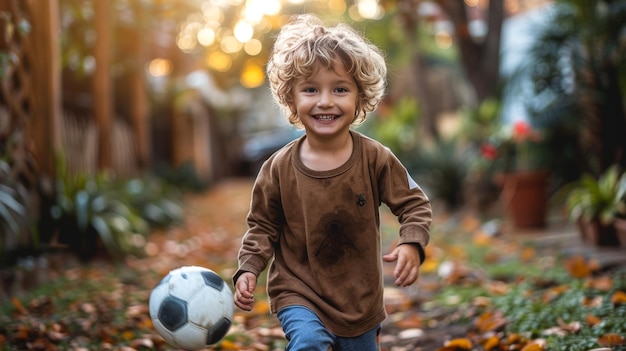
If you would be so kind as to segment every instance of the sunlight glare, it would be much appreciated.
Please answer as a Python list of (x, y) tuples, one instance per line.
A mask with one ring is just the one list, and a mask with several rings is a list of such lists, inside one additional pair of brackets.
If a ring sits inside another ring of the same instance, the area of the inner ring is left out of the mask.
[(243, 20), (241, 20), (235, 25), (234, 30), (234, 35), (237, 40), (242, 43), (245, 43), (251, 40), (254, 33), (254, 30), (252, 26), (247, 22)]
[(369, 19), (376, 19), (381, 17), (382, 10), (377, 0), (360, 0), (357, 5), (359, 14), (364, 18)]
[(265, 0), (263, 1), (264, 5), (264, 13), (271, 16), (276, 15), (281, 11), (282, 7), (281, 2), (278, 0)]
[(206, 47), (210, 46), (211, 45), (215, 42), (216, 36), (215, 31), (211, 28), (204, 28), (199, 31), (198, 30), (197, 38), (198, 42), (202, 45)]
[(220, 45), (221, 48), (223, 52), (228, 53), (235, 53), (241, 50), (243, 46), (243, 44), (233, 36), (227, 36), (223, 38), (222, 39)]
[(177, 45), (182, 51), (187, 52), (191, 51), (192, 50), (196, 47), (197, 42), (195, 38), (190, 34), (186, 34), (180, 33), (176, 41)]
[(202, 12), (206, 22), (209, 23), (214, 22), (221, 23), (224, 19), (224, 14), (222, 9), (218, 7), (214, 6), (210, 3), (205, 3), (202, 8)]
[(245, 43), (244, 46), (244, 51), (250, 56), (255, 56), (259, 54), (262, 50), (262, 44), (260, 40), (256, 39), (251, 39), (251, 40)]
[(263, 12), (264, 7), (261, 1), (249, 1), (246, 5), (242, 12), (241, 18), (245, 20), (249, 23), (255, 24), (260, 22), (264, 15), (264, 10)]

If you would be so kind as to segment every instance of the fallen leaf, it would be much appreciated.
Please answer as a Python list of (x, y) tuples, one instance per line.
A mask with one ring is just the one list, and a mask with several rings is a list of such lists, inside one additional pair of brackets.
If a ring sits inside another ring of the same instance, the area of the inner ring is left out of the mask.
[(601, 306), (603, 301), (603, 297), (601, 296), (597, 296), (592, 298), (590, 297), (584, 297), (582, 303), (584, 306), (593, 308), (595, 307), (599, 307)]
[(546, 345), (546, 341), (543, 339), (538, 339), (530, 342), (524, 346), (521, 350), (522, 351), (542, 351), (545, 349)]
[(479, 331), (483, 333), (491, 331), (495, 331), (500, 329), (506, 325), (507, 321), (502, 315), (502, 313), (498, 312), (485, 312), (480, 315), (474, 320), (474, 324)]
[(611, 297), (611, 303), (615, 305), (617, 305), (626, 304), (626, 293), (622, 291), (616, 291)]
[(618, 334), (614, 333), (610, 333), (602, 336), (598, 338), (598, 342), (601, 346), (614, 347), (612, 346), (625, 345), (626, 341), (624, 337)]
[(598, 290), (603, 291), (607, 291), (611, 290), (613, 286), (613, 282), (611, 277), (609, 276), (602, 276), (600, 277), (594, 278), (587, 281), (586, 286), (589, 288)]
[(491, 299), (487, 297), (481, 296), (477, 296), (472, 300), (472, 304), (477, 307), (481, 307), (485, 308), (491, 306)]
[(535, 248), (530, 246), (525, 246), (522, 250), (520, 254), (520, 259), (524, 262), (528, 262), (535, 258), (536, 254), (536, 250)]
[(400, 320), (396, 323), (396, 326), (402, 329), (419, 328), (423, 327), (423, 322), (419, 315), (415, 314), (411, 314)]
[(150, 349), (154, 349), (154, 342), (150, 339), (145, 337), (143, 338), (136, 339), (131, 342), (130, 346), (136, 349), (143, 347)]
[(458, 339), (453, 339), (449, 341), (448, 341), (443, 345), (446, 347), (452, 347), (456, 349), (467, 350), (471, 350), (473, 346), (472, 341), (466, 338), (456, 338)]
[(586, 324), (590, 326), (594, 326), (598, 324), (602, 321), (600, 318), (594, 315), (587, 315), (585, 318), (585, 320)]
[(554, 335), (561, 337), (564, 337), (568, 334), (564, 330), (559, 327), (554, 327), (544, 330), (542, 334), (547, 336)]
[(592, 271), (591, 267), (587, 261), (583, 256), (577, 255), (565, 260), (565, 267), (571, 275), (575, 278), (584, 278), (589, 277)]
[(560, 317), (557, 321), (559, 325), (560, 328), (570, 333), (575, 333), (579, 331), (582, 327), (581, 323), (577, 321), (572, 322), (568, 323), (564, 322)]
[(493, 335), (484, 341), (483, 346), (483, 348), (487, 351), (496, 350), (498, 349), (500, 345), (500, 341), (498, 337), (495, 335)]
[(17, 314), (23, 315), (27, 315), (28, 313), (28, 312), (23, 306), (21, 302), (17, 297), (13, 297), (12, 299), (12, 303), (15, 309)]
[(489, 293), (493, 295), (504, 295), (508, 293), (510, 289), (508, 284), (504, 282), (498, 281), (493, 281), (489, 283), (488, 283), (486, 288)]

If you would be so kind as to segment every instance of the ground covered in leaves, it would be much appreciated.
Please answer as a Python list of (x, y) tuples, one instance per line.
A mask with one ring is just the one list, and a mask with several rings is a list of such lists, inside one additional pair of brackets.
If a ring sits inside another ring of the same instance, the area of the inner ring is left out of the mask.
[[(425, 350), (625, 350), (626, 290), (625, 274), (621, 266), (606, 267), (583, 255), (565, 255), (551, 247), (541, 247), (534, 238), (498, 235), (501, 228), (494, 222), (486, 224), (471, 215), (438, 213), (433, 224), (433, 241), (428, 248), (419, 283), (407, 289), (393, 287), (392, 265), (386, 265), (386, 303), (389, 316), (383, 326), (380, 345), (386, 351)], [(229, 283), (236, 264), (236, 255), (245, 224), (252, 181), (247, 179), (224, 182), (204, 193), (187, 195), (185, 204), (186, 220), (179, 226), (154, 233), (145, 244), (146, 257), (130, 257), (119, 263), (102, 256), (86, 264), (75, 260), (61, 249), (15, 268), (27, 289), (5, 289), (0, 298), (0, 350), (172, 350), (154, 330), (148, 311), (149, 294), (158, 281), (172, 269), (186, 265), (204, 266), (218, 272)], [(285, 339), (275, 317), (268, 312), (269, 308), (262, 291), (257, 291), (258, 302), (251, 314), (237, 311), (229, 334), (211, 349), (218, 350), (251, 350), (264, 351), (284, 349)], [(397, 223), (394, 217), (383, 211), (384, 248), (394, 246)]]

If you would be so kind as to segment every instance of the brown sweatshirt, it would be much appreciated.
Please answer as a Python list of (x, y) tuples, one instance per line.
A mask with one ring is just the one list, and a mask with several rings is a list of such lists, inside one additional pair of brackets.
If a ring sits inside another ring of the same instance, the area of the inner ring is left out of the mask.
[(384, 202), (399, 219), (399, 243), (419, 243), (422, 248), (427, 245), (432, 214), (428, 198), (389, 149), (357, 132), (352, 131), (353, 151), (348, 161), (337, 169), (326, 171), (315, 171), (305, 167), (299, 156), (299, 149), (306, 135), (290, 143), (269, 158), (260, 171), (253, 188), (250, 212), (247, 219), (249, 228), (243, 238), (239, 254), (239, 268), (233, 278), (234, 282), (245, 270), (259, 276), (271, 262), (268, 274), (268, 291), (272, 313), (291, 305), (301, 305), (312, 309), (332, 333), (344, 337), (354, 337), (373, 329), (385, 319), (386, 314), (384, 310), (379, 206)]

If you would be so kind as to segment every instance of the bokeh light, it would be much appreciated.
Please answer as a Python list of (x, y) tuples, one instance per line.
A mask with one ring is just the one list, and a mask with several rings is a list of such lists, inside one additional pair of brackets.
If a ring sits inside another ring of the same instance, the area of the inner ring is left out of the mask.
[(248, 88), (255, 88), (263, 84), (265, 76), (264, 71), (261, 65), (254, 61), (249, 61), (246, 65), (241, 75), (240, 82), (243, 87)]
[(149, 74), (154, 77), (164, 77), (169, 75), (172, 71), (173, 66), (171, 61), (167, 59), (156, 58), (148, 63), (147, 68)]
[(215, 70), (219, 72), (227, 72), (232, 66), (232, 60), (230, 56), (220, 51), (216, 51), (209, 54), (207, 58), (207, 63), (208, 67)]

